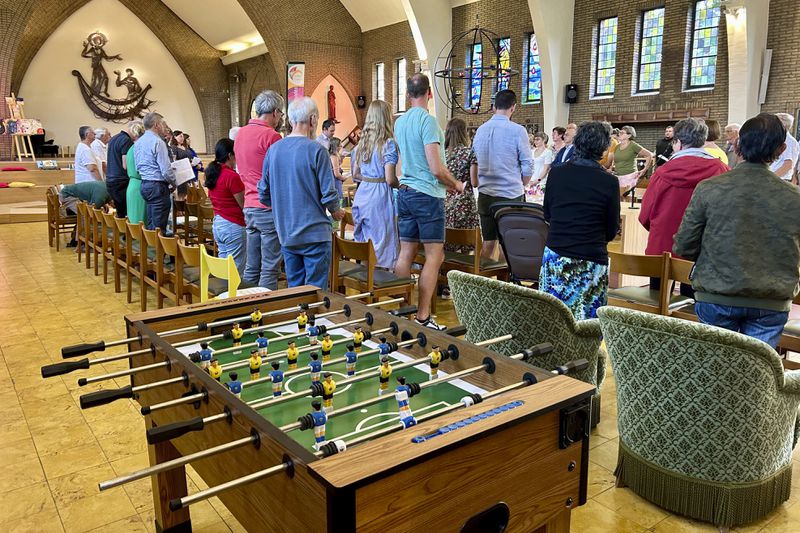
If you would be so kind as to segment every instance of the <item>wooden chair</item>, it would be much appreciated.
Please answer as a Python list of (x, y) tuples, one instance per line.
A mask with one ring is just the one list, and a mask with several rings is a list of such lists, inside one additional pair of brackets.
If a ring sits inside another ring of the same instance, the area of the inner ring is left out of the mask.
[(189, 221), (189, 217), (186, 208), (186, 200), (180, 200), (176, 198), (173, 198), (172, 220), (173, 234), (180, 238), (186, 238), (186, 229)]
[(214, 216), (215, 216), (213, 208), (211, 205), (200, 203), (197, 208), (198, 216), (197, 226), (198, 238), (198, 243), (201, 243), (212, 251), (215, 256), (218, 252), (212, 229)]
[[(368, 298), (368, 303), (379, 300), (380, 296), (403, 296), (406, 302), (411, 302), (411, 294), (415, 285), (415, 279), (410, 277), (400, 277), (391, 272), (376, 268), (377, 258), (371, 241), (364, 243), (345, 240), (334, 234), (332, 269), (331, 278), (331, 287), (342, 287), (355, 289), (361, 292), (369, 292), (373, 295)], [(356, 260), (362, 268), (354, 269), (350, 272), (342, 272), (340, 268), (341, 260)]]
[(187, 245), (191, 245), (197, 243), (199, 238), (199, 222), (198, 218), (199, 214), (199, 203), (190, 201), (187, 196), (185, 204), (184, 240)]
[[(177, 261), (178, 267), (176, 277), (180, 272), (181, 280), (181, 296), (185, 295), (188, 296), (190, 302), (194, 302), (196, 298), (203, 302), (203, 298), (200, 280), (201, 276), (201, 259), (199, 246), (187, 246), (184, 242), (177, 241), (178, 253)], [(207, 292), (205, 298), (210, 294), (215, 297), (227, 290), (227, 282), (215, 277), (208, 280)]]
[(104, 284), (108, 284), (108, 274), (109, 270), (108, 265), (114, 261), (113, 252), (113, 242), (112, 244), (113, 231), (111, 227), (107, 225), (104, 215), (104, 209), (92, 208), (91, 212), (94, 218), (95, 228), (97, 232), (97, 244), (95, 247), (95, 274), (99, 276), (99, 259), (102, 259), (103, 267), (103, 276)]
[[(347, 208), (344, 211), (344, 217), (339, 223), (338, 233), (340, 238), (347, 239), (346, 231), (346, 227), (349, 226), (353, 228), (353, 232), (355, 226), (351, 209)], [(352, 241), (352, 231), (350, 236)]]
[(110, 233), (110, 257), (112, 261), (115, 293), (121, 292), (121, 267), (125, 268), (126, 263), (125, 260), (124, 235), (124, 228), (121, 234), (119, 220), (123, 221), (123, 228), (125, 219), (117, 219), (113, 214), (103, 212), (103, 217), (106, 227)]
[[(184, 304), (182, 297), (184, 282), (182, 267), (182, 261), (179, 261), (178, 240), (175, 236), (167, 237), (158, 232), (158, 238), (161, 252), (156, 258), (157, 272), (161, 273), (162, 279), (158, 289), (159, 291), (157, 298), (159, 305), (163, 305), (163, 298), (166, 297), (176, 306)], [(165, 256), (171, 257), (171, 261), (167, 264), (165, 260)]]
[(227, 290), (229, 298), (236, 297), (236, 292), (241, 282), (241, 279), (234, 261), (233, 256), (229, 255), (225, 258), (220, 258), (209, 255), (205, 246), (200, 246), (200, 292), (201, 302), (207, 301), (209, 293), (209, 280), (215, 278), (223, 280), (227, 280)]
[[(152, 272), (153, 275), (145, 275), (143, 278), (145, 289), (149, 286), (154, 289), (156, 296), (158, 309), (163, 308), (163, 298), (160, 288), (164, 279), (163, 268), (163, 251), (158, 236), (161, 229), (152, 230), (148, 230), (143, 227), (142, 232), (143, 241), (142, 242), (144, 255), (140, 258), (145, 262), (147, 268), (146, 272)], [(159, 257), (162, 259), (159, 263)]]
[(445, 258), (440, 270), (440, 279), (446, 284), (446, 273), (451, 270), (457, 270), (485, 277), (496, 277), (502, 280), (507, 280), (508, 274), (508, 267), (505, 261), (497, 261), (481, 257), (482, 243), (480, 228), (464, 229), (446, 228), (445, 244), (460, 246), (472, 246), (475, 253), (471, 254), (456, 252), (445, 252)]
[(143, 223), (133, 224), (127, 222), (126, 256), (128, 257), (126, 286), (128, 303), (132, 302), (132, 278), (138, 278), (140, 287), (140, 307), (142, 311), (146, 311), (147, 305), (147, 276), (156, 274), (155, 256), (151, 257), (148, 254), (148, 247), (143, 234)]
[(77, 229), (76, 238), (78, 242), (77, 248), (78, 262), (82, 263), (82, 253), (86, 253), (85, 262), (85, 268), (91, 268), (90, 261), (91, 224), (89, 220), (89, 210), (88, 203), (84, 202), (80, 202), (76, 204), (77, 214), (77, 220), (76, 227)]
[(668, 305), (668, 300), (672, 295), (672, 281), (676, 281), (682, 284), (692, 285), (689, 277), (694, 266), (694, 262), (670, 256), (669, 261), (669, 273), (665, 283), (667, 290), (662, 293), (662, 308), (667, 311), (661, 314), (692, 321), (698, 321), (694, 308), (694, 301), (688, 298), (682, 306), (676, 305)]
[(46, 197), (48, 216), (48, 237), (49, 245), (51, 248), (55, 244), (56, 250), (60, 252), (61, 235), (71, 235), (75, 230), (77, 222), (77, 216), (62, 215), (60, 201), (56, 187), (49, 187), (46, 193)]
[(657, 278), (661, 279), (661, 289), (657, 291), (650, 289), (649, 284), (645, 286), (627, 286), (608, 290), (608, 305), (623, 307), (656, 314), (666, 314), (671, 309), (687, 305), (692, 300), (684, 296), (670, 294), (669, 273), (669, 260), (671, 255), (668, 251), (658, 256), (652, 256), (609, 252), (610, 271), (619, 274)]

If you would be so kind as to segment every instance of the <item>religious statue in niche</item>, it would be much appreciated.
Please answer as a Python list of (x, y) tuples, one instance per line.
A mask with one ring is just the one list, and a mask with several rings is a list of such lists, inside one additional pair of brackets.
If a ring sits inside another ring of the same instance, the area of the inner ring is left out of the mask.
[(94, 32), (83, 42), (83, 50), (80, 57), (91, 59), (91, 66), (92, 70), (91, 81), (87, 82), (79, 70), (73, 70), (72, 74), (78, 79), (79, 88), (87, 105), (98, 118), (114, 122), (121, 123), (143, 116), (144, 112), (154, 103), (145, 96), (152, 87), (149, 83), (143, 89), (131, 68), (125, 69), (126, 77), (122, 77), (121, 71), (115, 69), (116, 79), (116, 87), (125, 87), (128, 93), (126, 98), (112, 98), (108, 92), (109, 78), (104, 66), (103, 61), (123, 61), (120, 53), (109, 57), (104, 48), (108, 41), (107, 37), (102, 33)]
[(327, 94), (328, 110), (328, 119), (333, 119), (336, 123), (340, 123), (339, 122), (336, 117), (336, 97), (334, 91), (334, 86), (330, 84), (329, 90)]

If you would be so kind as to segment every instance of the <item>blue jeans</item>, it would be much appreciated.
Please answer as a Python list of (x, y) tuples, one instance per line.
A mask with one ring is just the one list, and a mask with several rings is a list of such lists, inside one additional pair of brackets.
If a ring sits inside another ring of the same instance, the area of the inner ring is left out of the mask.
[(292, 287), (304, 285), (312, 285), (327, 291), (332, 248), (330, 240), (325, 242), (313, 243), (296, 247), (284, 247), (283, 251), (288, 287)]
[(261, 208), (244, 208), (246, 227), (246, 243), (247, 256), (243, 279), (248, 283), (273, 290), (277, 290), (278, 280), (280, 274), (281, 248), (274, 222), (273, 211)]
[(141, 195), (146, 202), (146, 212), (147, 216), (146, 227), (148, 230), (161, 229), (162, 233), (166, 235), (171, 206), (171, 198), (169, 188), (166, 182), (143, 180), (141, 187)]
[(220, 258), (224, 258), (232, 256), (241, 277), (244, 271), (246, 259), (246, 232), (245, 227), (229, 221), (218, 215), (213, 220), (212, 231), (217, 244)]
[(702, 323), (708, 324), (744, 334), (763, 341), (775, 348), (779, 341), (785, 325), (788, 319), (788, 312), (782, 312), (753, 308), (725, 306), (703, 302), (696, 302), (695, 307), (696, 314)]

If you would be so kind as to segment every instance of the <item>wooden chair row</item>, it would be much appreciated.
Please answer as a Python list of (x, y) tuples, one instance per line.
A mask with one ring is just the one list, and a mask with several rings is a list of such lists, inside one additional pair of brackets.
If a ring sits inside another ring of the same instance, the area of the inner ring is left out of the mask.
[(60, 252), (61, 240), (61, 235), (71, 235), (75, 231), (75, 227), (77, 223), (77, 216), (73, 215), (66, 215), (62, 213), (58, 190), (56, 186), (49, 186), (46, 192), (48, 242), (50, 247), (55, 246), (56, 250)]

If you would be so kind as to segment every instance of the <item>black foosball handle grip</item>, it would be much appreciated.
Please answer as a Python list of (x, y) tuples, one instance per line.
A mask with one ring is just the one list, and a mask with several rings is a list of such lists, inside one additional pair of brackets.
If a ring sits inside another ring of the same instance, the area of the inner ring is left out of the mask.
[(407, 306), (401, 307), (395, 310), (390, 311), (389, 313), (395, 316), (407, 316), (413, 314), (415, 314), (418, 310), (417, 306), (411, 305)]
[(131, 386), (129, 385), (118, 389), (107, 389), (85, 394), (80, 397), (80, 405), (82, 409), (85, 409), (107, 404), (119, 399), (131, 399), (135, 396)]
[(445, 333), (451, 336), (455, 337), (464, 336), (467, 332), (467, 328), (464, 324), (461, 324), (449, 327), (445, 330)]
[(150, 445), (156, 444), (179, 437), (190, 432), (202, 430), (204, 427), (203, 417), (196, 417), (188, 420), (164, 425), (151, 428), (147, 430), (147, 440)]
[(586, 370), (589, 366), (589, 363), (587, 359), (577, 359), (569, 362), (563, 365), (556, 367), (556, 372), (561, 375), (565, 375), (580, 371)]
[(52, 364), (41, 367), (41, 374), (43, 378), (53, 377), (69, 373), (75, 370), (84, 369), (90, 369), (90, 359), (85, 358), (85, 359)]
[(95, 343), (87, 343), (64, 347), (62, 349), (62, 358), (70, 358), (82, 356), (97, 351), (105, 351), (105, 344), (103, 340)]

